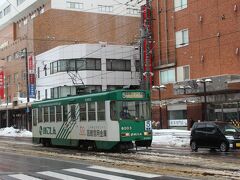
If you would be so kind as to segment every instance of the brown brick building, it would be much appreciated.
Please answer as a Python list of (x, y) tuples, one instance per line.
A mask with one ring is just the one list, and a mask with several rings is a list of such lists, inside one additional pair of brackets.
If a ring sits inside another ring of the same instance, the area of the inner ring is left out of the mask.
[(162, 113), (159, 113), (159, 94), (153, 90), (153, 120), (158, 121), (162, 118), (162, 123), (164, 128), (173, 127), (185, 128), (191, 125), (190, 121), (209, 120), (239, 121), (240, 113), (240, 95), (239, 91), (240, 85), (240, 71), (239, 67), (240, 63), (240, 33), (239, 29), (240, 1), (238, 0), (173, 0), (152, 0), (153, 29), (153, 36), (155, 43), (154, 48), (154, 60), (153, 64), (154, 70), (154, 85), (166, 85), (166, 90), (161, 91), (161, 99)]
[[(6, 2), (0, 9), (0, 59), (5, 63), (4, 68), (5, 81), (4, 86), (5, 98), (3, 101), (10, 103), (21, 98), (27, 98), (26, 59), (31, 56), (35, 56), (48, 50), (60, 45), (79, 43), (93, 43), (106, 42), (110, 44), (123, 44), (125, 45), (134, 44), (139, 36), (139, 31), (140, 19), (138, 11), (121, 3), (117, 4), (113, 0), (103, 1), (99, 1), (99, 4), (94, 4), (89, 1), (69, 1), (59, 0), (58, 2), (50, 0), (35, 0), (31, 2), (25, 1), (21, 1), (22, 4), (10, 4)], [(21, 125), (26, 126), (25, 117), (23, 117), (26, 111), (26, 106), (19, 112), (13, 113), (9, 115), (15, 121), (20, 117)], [(6, 126), (6, 108), (3, 106), (0, 116), (0, 126)], [(9, 125), (18, 124), (16, 122), (8, 122)]]

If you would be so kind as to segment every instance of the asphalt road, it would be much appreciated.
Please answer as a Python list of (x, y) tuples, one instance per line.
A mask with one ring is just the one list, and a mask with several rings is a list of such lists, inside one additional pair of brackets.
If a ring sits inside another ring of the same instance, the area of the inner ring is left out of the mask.
[[(80, 180), (85, 179), (93, 180), (97, 179), (126, 180), (138, 179), (145, 180), (150, 179), (157, 180), (155, 179), (173, 180), (177, 179), (182, 180), (187, 178), (183, 178), (174, 176), (168, 176), (159, 174), (149, 173), (140, 172), (135, 170), (129, 170), (125, 168), (113, 168), (110, 163), (107, 168), (106, 166), (96, 164), (92, 160), (90, 165), (89, 162), (79, 159), (72, 158), (69, 159), (61, 158), (61, 153), (64, 155), (68, 155), (73, 154), (75, 157), (79, 151), (75, 149), (51, 148), (51, 149), (33, 145), (30, 138), (0, 137), (0, 180), (12, 180), (16, 179), (27, 180), (38, 180), (42, 179), (46, 180), (51, 179), (55, 180), (56, 179)], [(57, 153), (57, 156), (46, 155), (48, 153), (48, 149), (50, 153)], [(24, 149), (27, 149), (29, 153), (24, 152)], [(38, 152), (45, 152), (44, 155)], [(38, 153), (33, 152), (37, 149)]]

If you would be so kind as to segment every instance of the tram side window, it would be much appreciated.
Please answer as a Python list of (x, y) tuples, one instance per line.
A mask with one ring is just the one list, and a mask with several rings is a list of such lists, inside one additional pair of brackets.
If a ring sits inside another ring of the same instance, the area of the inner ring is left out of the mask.
[(63, 121), (67, 121), (68, 119), (68, 110), (67, 105), (64, 105), (63, 108)]
[(60, 106), (56, 106), (56, 121), (58, 122), (62, 121), (62, 107)]
[(43, 113), (42, 108), (38, 108), (38, 122), (43, 122), (43, 118), (42, 115)]
[(51, 106), (50, 109), (50, 122), (55, 122), (55, 106)]
[(86, 121), (86, 103), (81, 103), (79, 104), (80, 112), (80, 121)]
[(34, 126), (38, 125), (37, 124), (37, 109), (33, 109), (32, 111), (33, 125)]
[(76, 120), (76, 106), (75, 105), (71, 105), (70, 107), (71, 115), (71, 120), (74, 121)]
[(111, 101), (110, 104), (110, 116), (111, 120), (117, 120), (117, 112), (116, 101)]
[(49, 113), (48, 110), (49, 112), (48, 107), (44, 107), (44, 122), (49, 122)]
[(97, 102), (97, 115), (98, 121), (104, 121), (105, 119), (105, 102)]
[(95, 113), (96, 111), (95, 106), (95, 102), (88, 102), (88, 120), (91, 121), (95, 121), (96, 119)]

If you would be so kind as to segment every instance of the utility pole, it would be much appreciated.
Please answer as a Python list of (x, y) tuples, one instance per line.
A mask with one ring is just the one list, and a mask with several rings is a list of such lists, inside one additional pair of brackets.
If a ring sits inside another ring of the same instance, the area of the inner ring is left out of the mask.
[(27, 48), (25, 48), (25, 55), (24, 53), (25, 58), (26, 72), (26, 84), (27, 90), (26, 88), (27, 92), (26, 90), (27, 94), (27, 105), (29, 102), (29, 82), (28, 67), (28, 57)]
[(9, 123), (9, 117), (8, 104), (8, 81), (6, 84), (6, 102), (7, 100), (6, 104), (7, 102), (6, 115), (6, 127), (8, 127)]
[(28, 65), (28, 55), (27, 48), (25, 48), (25, 52), (24, 54), (25, 58), (26, 72), (26, 86), (27, 90), (26, 88), (27, 96), (26, 111), (26, 123), (29, 124), (29, 119), (28, 121), (29, 117), (29, 106), (28, 108), (29, 100), (29, 80)]
[(152, 25), (151, 12), (151, 0), (146, 0), (146, 5), (142, 7), (142, 24), (141, 39), (142, 45), (141, 52), (141, 59), (143, 62), (143, 80), (145, 81), (144, 85), (144, 89), (149, 90), (152, 84), (152, 74), (153, 76), (152, 69), (152, 36), (151, 29)]

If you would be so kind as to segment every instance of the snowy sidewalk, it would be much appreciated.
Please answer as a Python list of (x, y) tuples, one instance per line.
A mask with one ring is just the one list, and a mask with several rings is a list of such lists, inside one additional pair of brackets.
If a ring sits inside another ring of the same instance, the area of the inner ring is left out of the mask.
[(190, 142), (190, 133), (192, 132), (185, 130), (167, 129), (163, 129), (159, 130), (153, 129), (153, 138), (152, 145), (159, 145), (175, 147), (188, 147)]

